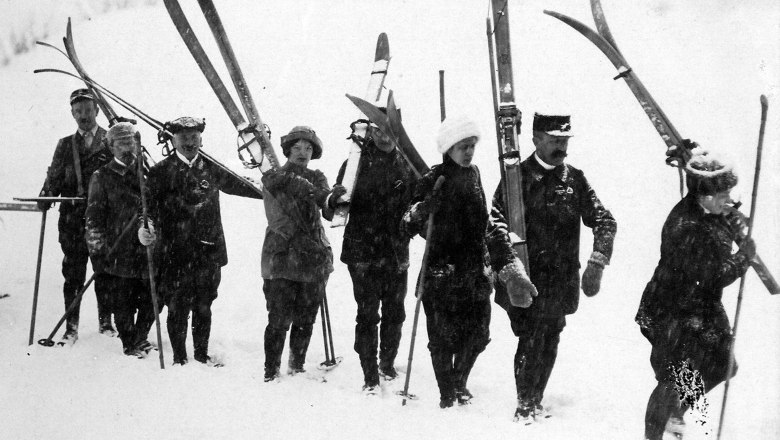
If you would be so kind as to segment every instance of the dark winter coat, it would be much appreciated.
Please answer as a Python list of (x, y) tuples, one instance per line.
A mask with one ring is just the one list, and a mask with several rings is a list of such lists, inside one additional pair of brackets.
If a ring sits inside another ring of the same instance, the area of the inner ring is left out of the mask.
[[(400, 221), (410, 201), (413, 175), (407, 163), (396, 149), (388, 154), (378, 149), (372, 142), (363, 149), (360, 160), (359, 171), (350, 203), (349, 220), (345, 228), (341, 261), (349, 265), (361, 263), (400, 270), (406, 270), (409, 265), (409, 237), (400, 231)], [(347, 162), (344, 161), (335, 183), (342, 184)]]
[[(541, 166), (534, 154), (521, 163), (530, 277), (540, 294), (526, 311), (531, 314), (554, 317), (573, 313), (578, 309), (579, 295), (579, 267), (580, 223), (592, 228), (594, 237), (593, 250), (611, 258), (617, 225), (612, 215), (603, 205), (581, 171), (567, 164), (563, 164), (549, 171)], [(496, 190), (493, 201), (493, 214), (497, 222), (506, 225), (503, 186), (503, 180)], [(512, 307), (503, 286), (498, 286), (495, 301), (505, 309)]]
[[(148, 278), (148, 273), (145, 248), (136, 237), (138, 212), (141, 208), (141, 196), (136, 166), (128, 168), (113, 160), (94, 173), (89, 184), (89, 195), (86, 213), (86, 227), (85, 238), (95, 270), (116, 276), (128, 278)], [(132, 222), (131, 229), (117, 242), (125, 227)], [(109, 249), (117, 243), (113, 252), (108, 254)]]
[(688, 194), (672, 210), (662, 228), (661, 253), (660, 260), (651, 280), (644, 290), (636, 319), (644, 335), (652, 342), (669, 330), (670, 323), (675, 322), (700, 336), (702, 342), (716, 342), (725, 338), (731, 332), (721, 300), (723, 289), (745, 273), (750, 261), (742, 250), (732, 254), (732, 246), (739, 233), (741, 221), (733, 215), (718, 215), (706, 214), (694, 195)]
[(325, 175), (320, 170), (313, 170), (288, 162), (280, 170), (267, 172), (262, 179), (264, 190), (263, 198), (268, 224), (262, 250), (261, 269), (263, 279), (275, 279), (279, 278), (302, 282), (325, 282), (333, 269), (333, 255), (320, 218), (320, 210), (323, 218), (331, 219), (334, 211), (327, 206), (327, 200), (330, 189)]
[[(82, 135), (77, 132), (59, 140), (54, 153), (41, 193), (51, 196), (74, 197), (87, 197), (88, 186), (92, 175), (96, 170), (113, 160), (113, 155), (104, 142), (106, 131), (98, 126), (92, 145), (100, 147), (91, 152), (86, 149)], [(80, 203), (60, 203), (59, 231), (81, 237), (83, 233), (84, 214), (86, 209), (86, 202)], [(80, 193), (74, 158), (74, 147), (78, 154), (81, 173), (81, 193)]]
[[(446, 156), (443, 164), (435, 166), (416, 183), (412, 199), (412, 205), (405, 215), (402, 226), (411, 234), (426, 234), (427, 215), (412, 215), (416, 203), (424, 201), (432, 192), (435, 181), (442, 175), (446, 178), (438, 196), (440, 206), (434, 217), (434, 232), (429, 245), (428, 266), (426, 277), (426, 292), (436, 292), (444, 297), (435, 300), (453, 303), (488, 299), (492, 289), (493, 271), (497, 272), (515, 258), (506, 230), (500, 228), (492, 222), (488, 215), (486, 200), (478, 168), (474, 165), (463, 168)], [(456, 293), (461, 295), (470, 294), (470, 297), (449, 297), (448, 293)]]
[(194, 253), (198, 252), (199, 261), (209, 261), (218, 266), (225, 266), (228, 261), (220, 213), (219, 192), (250, 198), (262, 198), (259, 194), (231, 175), (200, 155), (196, 159), (194, 164), (191, 168), (174, 153), (151, 168), (147, 179), (149, 215), (156, 229), (157, 239), (155, 250), (158, 262), (163, 270), (169, 265), (180, 267), (191, 261)]

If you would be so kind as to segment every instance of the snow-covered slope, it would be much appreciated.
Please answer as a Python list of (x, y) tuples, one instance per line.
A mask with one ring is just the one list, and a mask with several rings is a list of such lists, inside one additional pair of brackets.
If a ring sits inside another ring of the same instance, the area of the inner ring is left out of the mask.
[[(214, 310), (211, 349), (229, 365), (217, 371), (195, 364), (173, 369), (163, 323), (166, 369), (161, 372), (154, 357), (141, 361), (122, 356), (119, 341), (98, 335), (94, 293), (84, 295), (80, 341), (69, 350), (27, 346), (40, 214), (0, 211), (0, 292), (12, 295), (0, 301), (0, 408), (3, 438), (398, 438), (455, 438), (622, 439), (642, 437), (645, 403), (654, 383), (648, 360), (650, 347), (633, 323), (634, 310), (657, 261), (661, 224), (678, 198), (676, 172), (663, 165), (664, 146), (626, 86), (612, 79), (615, 69), (582, 36), (541, 12), (549, 8), (590, 23), (588, 2), (530, 0), (510, 3), (517, 94), (527, 128), (535, 111), (571, 111), (577, 136), (571, 142), (569, 162), (582, 169), (620, 225), (614, 255), (597, 298), (583, 298), (579, 312), (569, 318), (545, 400), (556, 416), (533, 427), (523, 427), (510, 422), (515, 402), (512, 363), (516, 343), (502, 309), (494, 307), (491, 343), (478, 361), (469, 384), (476, 397), (472, 406), (440, 411), (423, 323), (419, 327), (411, 390), (421, 397), (404, 407), (393, 391), (404, 386), (401, 380), (386, 385), (382, 398), (362, 397), (360, 366), (352, 349), (355, 307), (347, 268), (339, 262), (327, 288), (337, 354), (346, 359), (323, 383), (303, 377), (284, 378), (277, 384), (262, 383), (262, 334), (267, 321), (258, 264), (266, 220), (261, 203), (223, 195), (223, 217), (230, 259)], [(412, 140), (430, 165), (438, 161), (433, 141), (438, 125), (438, 69), (446, 70), (447, 113), (470, 113), (482, 123), (485, 135), (477, 161), (489, 194), (498, 183), (484, 23), (488, 2), (286, 1), (216, 3), (274, 143), (294, 125), (312, 125), (327, 146), (322, 160), (311, 162), (332, 180), (347, 153), (348, 124), (359, 116), (343, 93), (361, 94), (367, 84), (377, 33), (388, 32), (392, 57), (387, 85), (394, 90)], [(764, 260), (780, 277), (778, 178), (779, 165), (780, 7), (772, 0), (709, 2), (706, 12), (698, 1), (645, 0), (631, 3), (604, 0), (605, 11), (622, 52), (683, 135), (734, 157), (742, 178), (738, 191), (749, 206), (759, 115), (758, 95), (767, 94), (771, 104), (754, 235)], [(160, 120), (192, 115), (206, 117), (205, 150), (249, 177), (234, 155), (235, 132), (160, 4), (75, 20), (74, 35), (82, 62), (95, 79)], [(38, 194), (57, 139), (74, 130), (66, 97), (79, 83), (63, 76), (31, 73), (37, 67), (71, 68), (58, 53), (39, 46), (0, 69), (0, 139), (0, 201)], [(737, 342), (740, 370), (730, 389), (726, 438), (777, 438), (780, 434), (780, 297), (770, 297), (752, 272), (747, 280)], [(55, 211), (49, 211), (35, 339), (45, 337), (63, 312)], [(204, 46), (228, 82), (216, 46), (194, 1), (182, 2)], [(408, 319), (396, 367), (405, 371), (414, 302), (411, 292), (407, 300)], [(324, 358), (318, 322), (306, 365), (312, 373)], [(412, 242), (412, 282), (418, 272), (423, 243)], [(142, 126), (145, 143), (159, 160), (154, 131)], [(22, 2), (4, 1), (0, 15), (18, 14)], [(340, 253), (342, 229), (328, 229), (337, 257)], [(719, 388), (709, 398), (716, 423), (722, 392)], [(735, 310), (736, 284), (725, 294), (727, 310)], [(531, 153), (529, 130), (524, 129), (522, 151)], [(48, 41), (57, 43), (65, 30), (65, 20)], [(589, 251), (591, 235), (583, 231), (583, 254)]]

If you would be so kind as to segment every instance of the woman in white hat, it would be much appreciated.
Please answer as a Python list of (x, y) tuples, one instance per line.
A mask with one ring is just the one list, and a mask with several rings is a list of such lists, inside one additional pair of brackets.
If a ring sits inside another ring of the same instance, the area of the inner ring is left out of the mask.
[[(469, 374), (478, 356), (490, 341), (489, 328), (491, 310), (490, 295), (494, 278), (493, 271), (501, 273), (513, 293), (526, 297), (529, 302), (536, 292), (512, 249), (506, 230), (496, 227), (489, 218), (486, 200), (478, 168), (471, 163), (481, 135), (478, 125), (468, 117), (457, 116), (446, 119), (440, 127), (437, 139), (438, 151), (443, 154), (443, 163), (435, 166), (417, 183), (411, 205), (404, 217), (401, 225), (412, 235), (423, 232), (429, 214), (434, 213), (434, 229), (429, 245), (428, 264), (423, 278), (425, 282), (423, 304), (427, 320), (428, 344), (440, 394), (440, 408), (452, 407), (455, 401), (462, 405), (470, 403), (472, 395), (466, 386)], [(434, 183), (442, 175), (445, 179), (437, 198), (432, 195)]]

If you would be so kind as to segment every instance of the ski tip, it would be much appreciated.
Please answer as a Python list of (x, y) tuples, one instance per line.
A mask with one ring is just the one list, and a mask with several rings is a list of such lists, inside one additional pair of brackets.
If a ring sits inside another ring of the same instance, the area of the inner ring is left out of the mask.
[(384, 60), (389, 60), (390, 57), (389, 52), (389, 43), (388, 38), (386, 33), (383, 32), (378, 35), (375, 56), (375, 61)]

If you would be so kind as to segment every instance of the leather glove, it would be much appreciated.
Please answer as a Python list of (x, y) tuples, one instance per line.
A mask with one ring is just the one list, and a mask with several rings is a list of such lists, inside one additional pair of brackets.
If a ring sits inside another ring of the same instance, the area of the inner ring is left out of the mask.
[(156, 235), (155, 230), (153, 224), (149, 223), (149, 227), (148, 229), (142, 226), (138, 230), (138, 238), (139, 242), (145, 246), (149, 246), (153, 244), (156, 240)]
[(606, 256), (597, 251), (593, 251), (588, 261), (587, 266), (582, 276), (582, 280), (581, 287), (586, 296), (591, 297), (596, 295), (599, 291), (604, 267), (608, 264), (608, 260)]
[(511, 304), (516, 307), (527, 308), (532, 304), (533, 298), (538, 296), (538, 291), (531, 281), (519, 259), (515, 259), (514, 261), (504, 266), (499, 273), (499, 280), (505, 285), (509, 298)]
[(336, 184), (332, 189), (328, 199), (328, 203), (331, 208), (335, 208), (338, 205), (344, 203), (339, 201), (342, 196), (347, 193), (347, 188), (340, 184)]
[[(53, 203), (52, 202), (44, 201), (37, 201), (36, 203), (39, 210), (42, 211), (46, 211), (51, 208)], [(53, 196), (49, 192), (45, 190), (41, 190), (39, 197), (49, 197)]]

